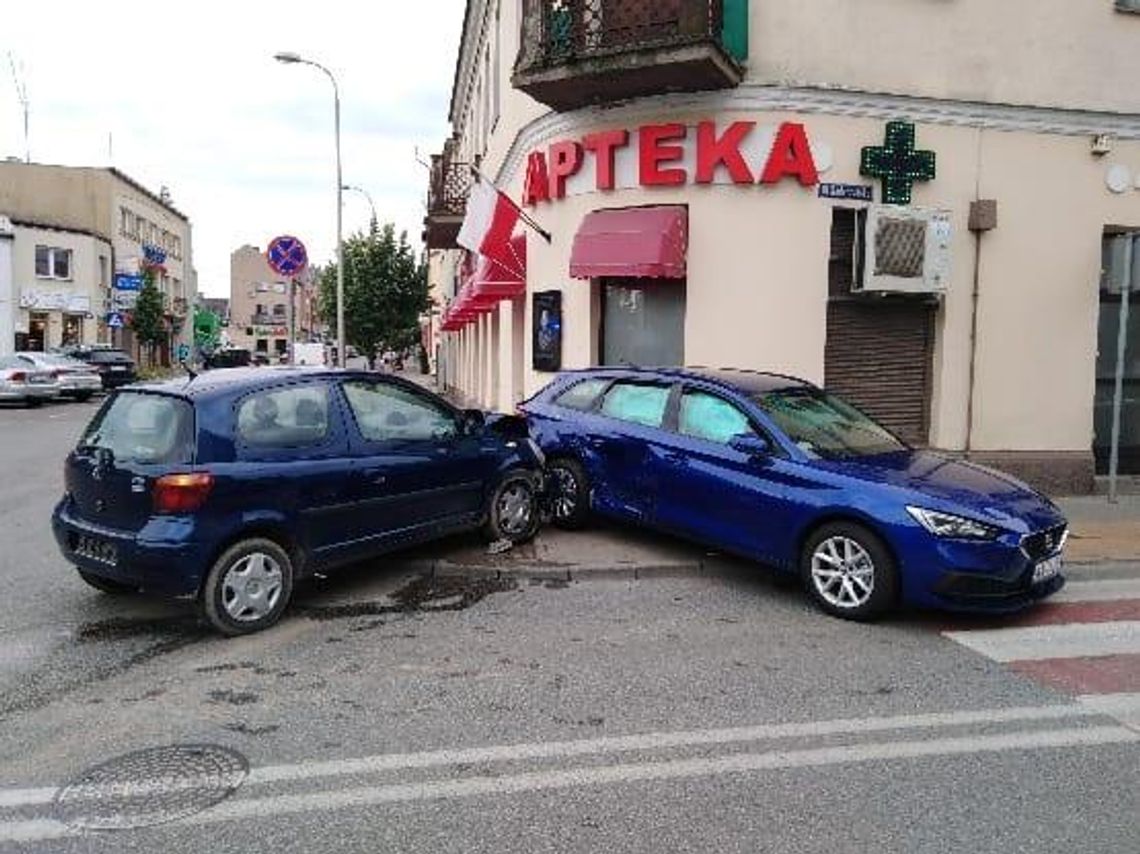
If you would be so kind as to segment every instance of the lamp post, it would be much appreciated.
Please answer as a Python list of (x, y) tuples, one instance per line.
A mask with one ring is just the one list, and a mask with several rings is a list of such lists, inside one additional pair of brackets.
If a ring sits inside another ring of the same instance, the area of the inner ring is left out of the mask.
[(339, 86), (333, 73), (323, 65), (293, 52), (278, 52), (274, 58), (281, 63), (310, 65), (324, 72), (332, 83), (334, 92), (334, 118), (336, 153), (337, 217), (336, 231), (337, 251), (336, 321), (337, 333), (337, 364), (342, 368), (346, 366), (345, 326), (344, 317), (344, 264), (342, 226), (343, 212), (343, 190), (340, 133), (340, 109)]
[(342, 189), (346, 191), (353, 191), (361, 194), (366, 198), (371, 210), (371, 221), (372, 229), (376, 228), (378, 223), (375, 205), (373, 199), (367, 191), (361, 187), (353, 185), (342, 185)]

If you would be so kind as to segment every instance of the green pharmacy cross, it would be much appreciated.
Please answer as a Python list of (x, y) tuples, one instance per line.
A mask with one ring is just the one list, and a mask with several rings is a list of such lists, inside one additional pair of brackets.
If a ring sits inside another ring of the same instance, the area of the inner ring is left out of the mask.
[(936, 156), (934, 151), (915, 151), (915, 125), (909, 122), (893, 121), (887, 124), (885, 146), (863, 147), (860, 168), (860, 175), (882, 179), (882, 197), (885, 204), (910, 205), (913, 182), (933, 180), (936, 175)]

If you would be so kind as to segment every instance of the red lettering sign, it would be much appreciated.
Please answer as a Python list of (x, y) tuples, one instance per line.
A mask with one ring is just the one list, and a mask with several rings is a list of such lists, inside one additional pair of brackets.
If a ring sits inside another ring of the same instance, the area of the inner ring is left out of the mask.
[(739, 121), (732, 124), (718, 140), (716, 136), (716, 124), (711, 121), (700, 122), (697, 128), (697, 164), (695, 182), (699, 184), (709, 184), (713, 182), (717, 168), (721, 163), (727, 168), (734, 184), (754, 184), (754, 178), (740, 151), (740, 146), (745, 137), (752, 131), (756, 123), (751, 121)]
[(677, 140), (683, 140), (688, 132), (684, 124), (675, 123), (662, 125), (647, 125), (640, 129), (639, 162), (640, 183), (644, 186), (677, 186), (686, 183), (687, 175), (683, 168), (661, 168), (661, 164), (681, 161), (684, 156), (684, 148), (679, 145), (665, 145), (661, 143)]
[(582, 144), (585, 149), (595, 154), (596, 186), (597, 190), (613, 190), (615, 185), (614, 179), (616, 150), (627, 146), (629, 142), (629, 134), (627, 130), (622, 129), (588, 135), (583, 138)]
[(550, 196), (555, 199), (563, 199), (566, 194), (566, 182), (567, 178), (577, 173), (581, 166), (583, 158), (583, 150), (582, 145), (575, 141), (554, 143), (549, 149), (549, 170)]
[(523, 195), (523, 204), (531, 207), (541, 201), (549, 201), (550, 197), (549, 188), (549, 182), (545, 155), (541, 152), (533, 152), (528, 156), (527, 170)]
[(813, 186), (818, 183), (818, 173), (811, 151), (804, 126), (796, 123), (784, 123), (779, 129), (767, 163), (759, 181), (766, 184), (778, 183), (784, 177), (795, 176), (803, 186)]

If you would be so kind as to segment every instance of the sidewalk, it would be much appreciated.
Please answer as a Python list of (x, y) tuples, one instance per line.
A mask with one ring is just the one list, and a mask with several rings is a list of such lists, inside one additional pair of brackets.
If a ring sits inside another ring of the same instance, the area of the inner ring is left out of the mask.
[(1070, 521), (1071, 534), (1066, 553), (1070, 563), (1123, 562), (1140, 562), (1140, 495), (1121, 495), (1117, 504), (1109, 504), (1105, 496), (1085, 496), (1054, 499)]

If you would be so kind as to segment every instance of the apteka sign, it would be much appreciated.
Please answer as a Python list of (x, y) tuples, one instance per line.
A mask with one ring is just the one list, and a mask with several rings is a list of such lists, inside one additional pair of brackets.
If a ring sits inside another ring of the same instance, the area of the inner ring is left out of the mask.
[(694, 126), (678, 123), (641, 125), (637, 130), (615, 129), (585, 135), (579, 139), (554, 142), (544, 151), (533, 151), (528, 158), (522, 203), (529, 206), (587, 192), (642, 187), (674, 187), (692, 184), (772, 185), (793, 178), (806, 188), (818, 184), (817, 156), (803, 124), (787, 122), (776, 126), (759, 126), (755, 121), (736, 121), (721, 127), (715, 121), (701, 121)]

